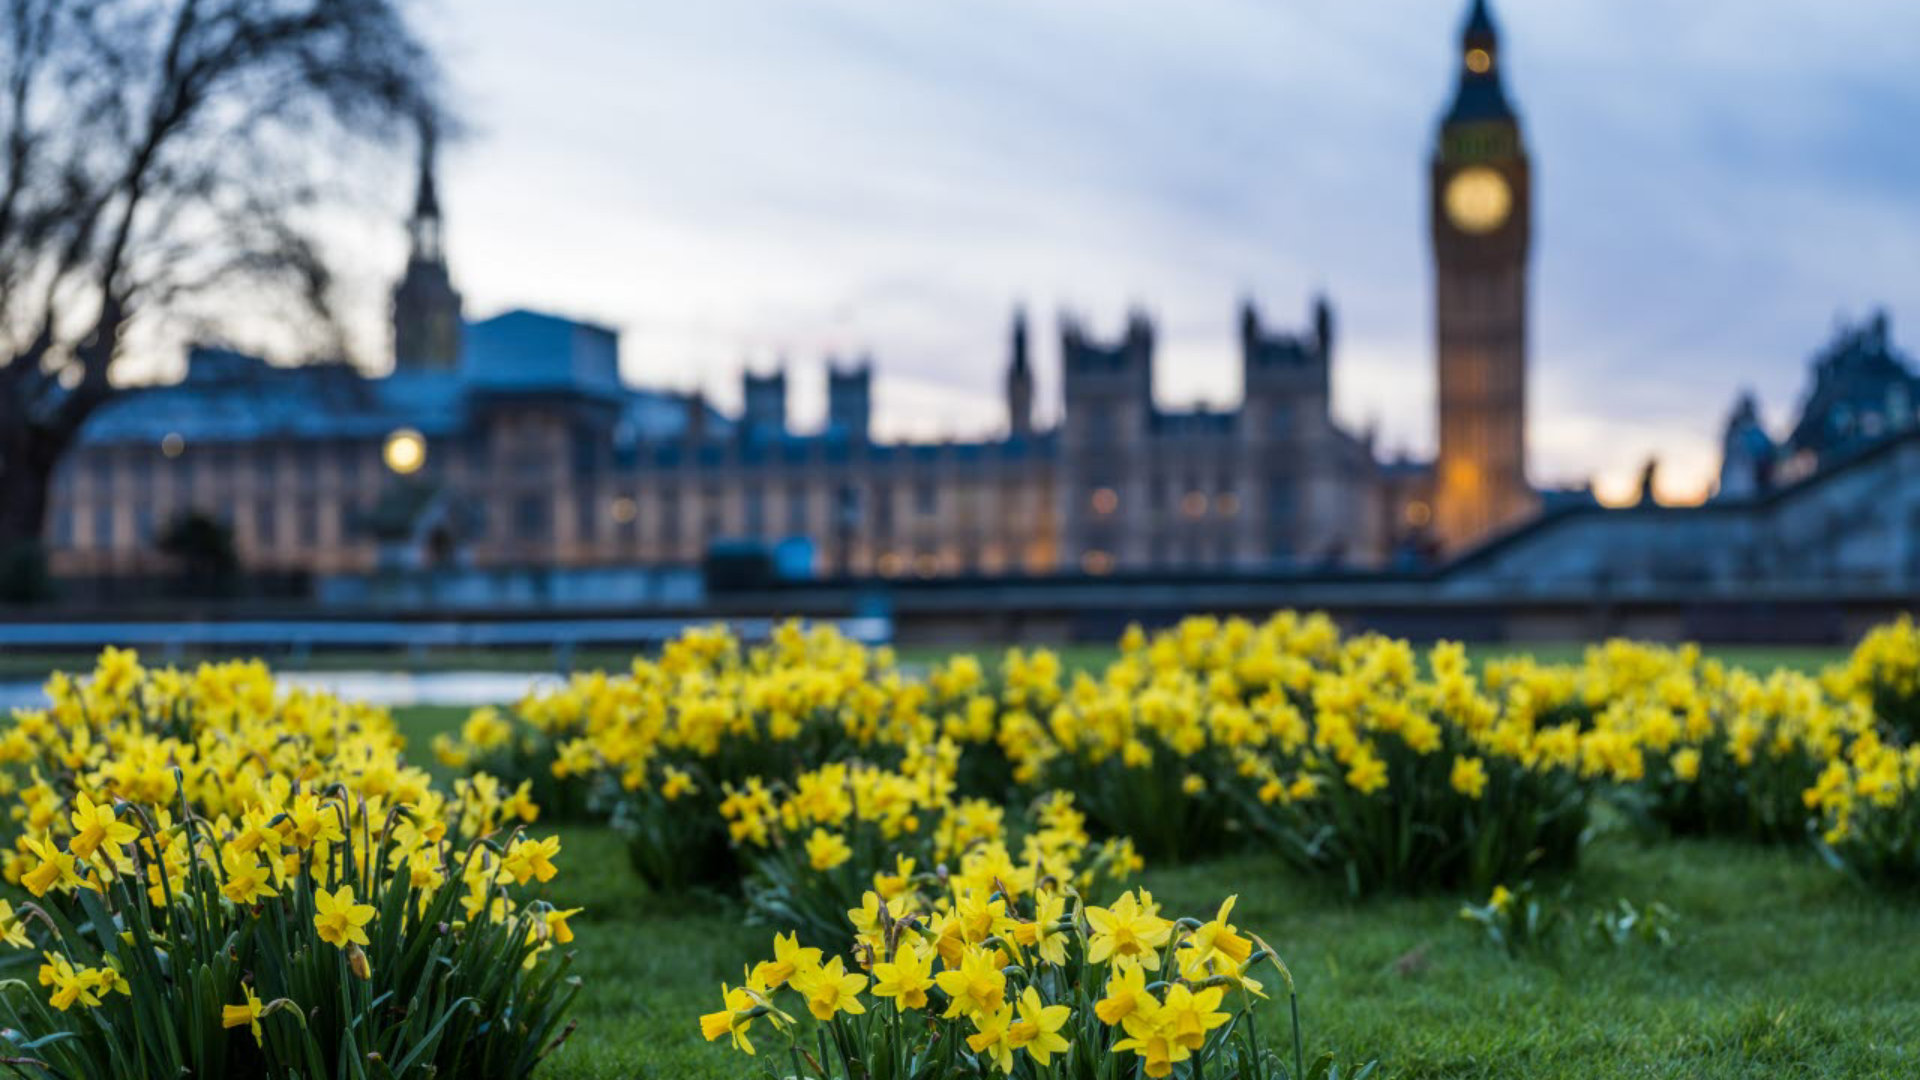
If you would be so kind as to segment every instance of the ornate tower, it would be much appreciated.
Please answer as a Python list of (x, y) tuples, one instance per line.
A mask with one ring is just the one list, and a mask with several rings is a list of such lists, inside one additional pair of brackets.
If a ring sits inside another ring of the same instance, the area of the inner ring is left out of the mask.
[(1435, 499), (1437, 533), (1446, 550), (1457, 550), (1532, 514), (1537, 503), (1525, 471), (1525, 441), (1527, 265), (1530, 243), (1530, 166), (1518, 118), (1503, 92), (1497, 31), (1484, 0), (1473, 0), (1459, 48), (1459, 83), (1452, 105), (1442, 120), (1431, 166), (1431, 224), (1436, 270), (1439, 437)]
[(445, 259), (442, 222), (435, 181), (436, 137), (431, 125), (422, 125), (418, 184), (415, 206), (409, 223), (410, 251), (406, 272), (393, 294), (393, 315), (395, 366), (397, 371), (453, 371), (460, 362), (462, 335), (462, 300), (453, 286)]
[(740, 433), (746, 442), (776, 441), (787, 434), (786, 405), (786, 375), (784, 363), (774, 372), (762, 375), (747, 368), (742, 369), (742, 392), (743, 406)]
[(872, 360), (864, 357), (857, 363), (842, 370), (830, 357), (828, 364), (828, 429), (844, 437), (851, 444), (866, 444), (870, 438)]
[(1109, 344), (1093, 338), (1076, 319), (1062, 315), (1060, 331), (1063, 413), (1059, 428), (1059, 498), (1063, 538), (1062, 567), (1100, 573), (1143, 566), (1148, 554), (1146, 522), (1150, 520), (1148, 465), (1152, 459), (1154, 324), (1142, 310), (1130, 311), (1123, 336)]
[(1011, 340), (1011, 356), (1006, 376), (1006, 398), (1011, 436), (1017, 439), (1030, 438), (1033, 434), (1033, 408), (1034, 380), (1028, 352), (1027, 324), (1024, 309), (1017, 309), (1014, 316)]

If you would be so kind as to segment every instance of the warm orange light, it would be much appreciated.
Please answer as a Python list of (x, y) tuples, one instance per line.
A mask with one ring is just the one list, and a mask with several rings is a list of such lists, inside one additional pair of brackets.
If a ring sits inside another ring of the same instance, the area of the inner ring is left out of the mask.
[(1487, 50), (1480, 48), (1472, 48), (1466, 53), (1465, 64), (1470, 71), (1476, 74), (1484, 74), (1492, 68), (1492, 56)]
[(1103, 487), (1095, 490), (1091, 497), (1091, 504), (1095, 513), (1104, 516), (1112, 514), (1117, 510), (1118, 502), (1118, 494), (1111, 488)]
[(1215, 507), (1218, 515), (1224, 517), (1231, 517), (1237, 515), (1239, 508), (1239, 500), (1236, 494), (1230, 493), (1223, 493), (1215, 498)]
[(1456, 459), (1448, 464), (1442, 479), (1447, 489), (1459, 492), (1471, 493), (1479, 488), (1481, 479), (1479, 469), (1473, 461), (1464, 459)]
[(1097, 550), (1090, 550), (1083, 555), (1081, 562), (1083, 571), (1090, 575), (1103, 576), (1110, 573), (1113, 568), (1113, 558), (1108, 552)]
[(880, 574), (886, 577), (895, 577), (901, 573), (905, 565), (905, 558), (897, 552), (889, 552), (882, 555), (878, 561), (877, 567)]
[(1205, 493), (1200, 491), (1192, 491), (1183, 496), (1181, 504), (1182, 513), (1189, 518), (1198, 518), (1204, 515), (1207, 509), (1208, 499)]
[(1596, 501), (1606, 508), (1621, 508), (1635, 505), (1639, 498), (1639, 486), (1637, 481), (1628, 473), (1597, 476), (1592, 486)]
[(1430, 505), (1423, 501), (1415, 500), (1408, 503), (1405, 509), (1405, 519), (1408, 525), (1415, 527), (1423, 527), (1430, 523), (1432, 516), (1432, 511)]
[(633, 522), (637, 516), (637, 504), (632, 498), (624, 497), (618, 497), (613, 500), (610, 507), (610, 514), (615, 523), (624, 524)]

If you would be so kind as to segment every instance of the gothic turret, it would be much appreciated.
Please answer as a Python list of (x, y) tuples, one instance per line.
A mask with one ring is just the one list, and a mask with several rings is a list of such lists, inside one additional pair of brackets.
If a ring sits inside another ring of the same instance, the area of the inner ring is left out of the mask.
[(415, 204), (409, 223), (410, 251), (405, 274), (393, 294), (393, 320), (395, 367), (397, 371), (453, 371), (459, 364), (462, 340), (462, 300), (452, 283), (445, 258), (443, 224), (435, 177), (436, 135), (430, 122), (421, 124), (419, 170)]
[(1016, 309), (1011, 336), (1011, 354), (1006, 376), (1006, 398), (1011, 436), (1022, 440), (1033, 435), (1033, 412), (1034, 378), (1029, 356), (1027, 324), (1024, 309)]
[(872, 366), (871, 357), (864, 357), (844, 369), (830, 357), (828, 363), (828, 430), (854, 444), (864, 444), (870, 441)]
[(1461, 65), (1457, 90), (1444, 122), (1452, 124), (1515, 120), (1517, 115), (1506, 98), (1502, 83), (1498, 33), (1485, 0), (1474, 0), (1462, 30), (1460, 53)]
[(1722, 464), (1716, 498), (1732, 500), (1752, 498), (1772, 489), (1778, 448), (1763, 426), (1755, 397), (1750, 391), (1741, 395), (1727, 422), (1723, 438)]

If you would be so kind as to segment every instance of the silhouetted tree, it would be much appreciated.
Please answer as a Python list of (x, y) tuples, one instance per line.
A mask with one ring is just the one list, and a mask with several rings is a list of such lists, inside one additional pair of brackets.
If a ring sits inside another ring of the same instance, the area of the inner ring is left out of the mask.
[(173, 559), (179, 566), (182, 589), (186, 595), (198, 597), (216, 597), (230, 594), (237, 582), (239, 561), (231, 530), (225, 523), (201, 511), (187, 511), (174, 519), (158, 540), (157, 550)]
[(327, 137), (381, 142), (439, 118), (439, 96), (431, 62), (395, 0), (0, 0), (0, 557), (38, 550), (53, 469), (90, 414), (115, 393), (108, 374), (132, 327), (210, 289), (245, 285), (291, 292), (328, 328), (331, 276), (303, 223), (336, 198), (317, 178), (333, 158), (320, 148)]

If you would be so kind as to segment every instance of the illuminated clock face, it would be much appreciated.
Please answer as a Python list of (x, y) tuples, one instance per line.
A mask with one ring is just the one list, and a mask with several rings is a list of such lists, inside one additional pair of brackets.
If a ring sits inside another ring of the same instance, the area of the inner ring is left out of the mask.
[(1499, 228), (1506, 220), (1512, 208), (1512, 193), (1505, 179), (1494, 169), (1484, 166), (1471, 166), (1457, 173), (1447, 184), (1444, 195), (1445, 210), (1452, 223), (1462, 231), (1472, 234), (1484, 234)]

